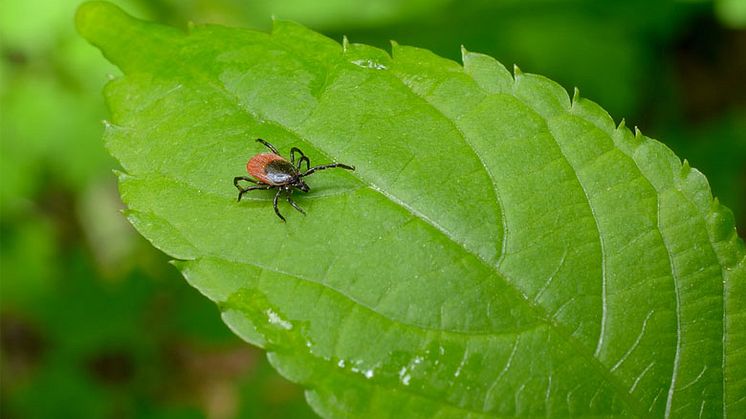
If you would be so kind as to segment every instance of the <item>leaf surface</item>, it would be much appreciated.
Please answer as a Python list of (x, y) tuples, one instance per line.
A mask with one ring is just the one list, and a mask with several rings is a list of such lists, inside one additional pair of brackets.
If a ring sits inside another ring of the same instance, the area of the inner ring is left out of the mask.
[[(285, 376), (305, 386), (309, 402), (321, 416), (478, 417), (500, 415), (694, 416), (721, 415), (746, 410), (746, 352), (744, 342), (745, 253), (728, 210), (712, 199), (706, 179), (660, 143), (616, 125), (602, 108), (540, 76), (508, 71), (491, 57), (463, 51), (463, 66), (417, 48), (394, 45), (392, 54), (364, 45), (335, 42), (296, 24), (276, 21), (272, 34), (210, 25), (193, 27), (188, 33), (134, 19), (108, 3), (87, 3), (78, 12), (79, 31), (126, 74), (105, 88), (113, 119), (105, 134), (107, 146), (121, 164), (120, 189), (131, 223), (157, 247), (173, 257), (189, 282), (221, 307), (225, 322), (245, 340), (266, 349), (273, 364)], [(281, 202), (288, 223), (280, 223), (271, 209), (272, 191), (256, 191), (238, 204), (232, 178), (242, 175), (248, 158), (264, 149), (253, 139), (264, 137), (284, 152), (297, 145), (317, 164), (335, 161), (356, 165), (356, 172), (327, 170), (309, 178), (310, 194), (295, 193), (295, 201), (309, 212), (306, 218)]]

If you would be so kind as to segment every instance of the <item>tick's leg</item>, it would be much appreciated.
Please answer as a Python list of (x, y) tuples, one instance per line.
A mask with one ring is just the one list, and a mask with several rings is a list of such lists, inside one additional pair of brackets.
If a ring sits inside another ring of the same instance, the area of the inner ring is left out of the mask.
[(242, 188), (238, 185), (236, 185), (239, 190), (238, 198), (237, 200), (239, 203), (241, 199), (243, 194), (249, 191), (254, 190), (266, 190), (271, 188), (274, 186), (268, 185), (257, 185), (246, 188)]
[(302, 213), (304, 215), (306, 215), (306, 212), (295, 203), (291, 198), (292, 190), (288, 189), (287, 192), (287, 200), (289, 204), (298, 211)]
[(336, 167), (343, 168), (349, 170), (355, 170), (355, 167), (344, 164), (338, 163), (332, 163), (334, 164), (330, 164), (318, 166), (313, 167), (309, 169), (304, 173), (303, 173), (299, 176), (307, 176), (313, 174), (314, 172), (331, 168), (338, 168)]
[(307, 170), (310, 168), (310, 160), (299, 148), (295, 147), (293, 147), (290, 152), (291, 156), (291, 164), (295, 165), (295, 154), (296, 152), (300, 154), (301, 156), (296, 167), (300, 172), (302, 163), (304, 161), (306, 162)]
[(264, 145), (268, 148), (275, 154), (279, 155), (279, 153), (278, 151), (273, 145), (266, 141), (260, 138), (255, 140), (258, 142), (259, 142)]
[(305, 157), (305, 155), (300, 149), (296, 147), (292, 147), (290, 151), (291, 161), (291, 163), (295, 164), (295, 154), (296, 152), (300, 154), (303, 157)]
[(257, 181), (246, 176), (240, 176), (234, 178), (234, 186), (236, 186), (240, 190), (244, 189), (237, 183), (241, 180), (247, 181), (255, 184), (259, 183)]
[(273, 200), (273, 207), (275, 212), (280, 219), (284, 222), (286, 222), (286, 220), (281, 214), (279, 211), (278, 206), (278, 199), (283, 190), (279, 188)]

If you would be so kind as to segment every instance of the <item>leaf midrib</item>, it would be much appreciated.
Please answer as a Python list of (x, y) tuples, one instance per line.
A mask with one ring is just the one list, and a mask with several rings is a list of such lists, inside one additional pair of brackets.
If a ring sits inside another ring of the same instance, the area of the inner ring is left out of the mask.
[[(206, 255), (184, 260), (196, 260), (208, 258), (216, 259), (235, 264), (254, 266), (260, 269), (288, 276), (306, 282), (321, 286), (338, 294), (358, 305), (393, 323), (430, 332), (466, 336), (483, 337), (493, 337), (522, 333), (535, 328), (536, 323), (530, 323), (527, 327), (503, 332), (491, 331), (472, 331), (430, 327), (419, 324), (406, 322), (389, 316), (378, 311), (372, 306), (358, 300), (342, 291), (322, 282), (315, 280), (300, 274), (286, 271), (266, 265), (227, 257), (204, 248), (182, 234), (182, 239), (193, 248), (201, 250)], [(145, 176), (157, 176), (179, 185), (180, 190), (187, 189), (220, 203), (225, 202), (225, 197), (212, 193), (208, 193), (196, 186), (179, 178), (159, 172), (148, 172)], [(129, 202), (125, 202), (130, 208), (131, 212), (146, 214), (167, 224), (177, 231), (182, 231), (176, 225), (156, 212), (143, 210), (131, 207)], [(128, 181), (139, 181), (142, 177), (128, 174)], [(367, 186), (363, 186), (362, 188), (374, 190)]]

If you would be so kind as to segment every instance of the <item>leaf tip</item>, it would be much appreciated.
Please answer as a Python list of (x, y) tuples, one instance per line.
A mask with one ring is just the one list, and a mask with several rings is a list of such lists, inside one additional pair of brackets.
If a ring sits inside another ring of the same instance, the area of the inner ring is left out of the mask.
[(470, 53), (462, 43), (460, 47), (462, 63), (465, 63), (467, 55)]
[(105, 17), (113, 18), (120, 18), (127, 15), (118, 6), (104, 1), (91, 1), (81, 4), (78, 8), (75, 15), (75, 24), (78, 31), (83, 37), (90, 41), (94, 39), (97, 31)]
[(128, 180), (132, 178), (132, 176), (123, 171), (118, 170), (113, 168), (112, 172), (116, 177), (119, 182), (123, 182)]
[(732, 242), (735, 248), (734, 251), (728, 258), (729, 260), (725, 267), (726, 269), (730, 270), (737, 266), (742, 261), (746, 261), (746, 248), (743, 242), (738, 235), (735, 225), (735, 218), (731, 210), (720, 203), (718, 198), (714, 197), (710, 204), (710, 212), (707, 218), (709, 232), (712, 237), (714, 242)]
[(684, 159), (684, 160), (681, 167), (681, 176), (684, 177), (688, 176), (689, 172), (691, 171), (691, 167), (690, 164), (687, 159)]
[(180, 271), (184, 271), (185, 269), (188, 265), (186, 261), (182, 260), (179, 260), (173, 259), (168, 261), (168, 263), (175, 267)]
[(574, 87), (574, 90), (572, 100), (572, 105), (573, 105), (578, 101), (580, 100), (580, 91), (578, 87)]
[(118, 211), (131, 223), (133, 223), (137, 221), (136, 211), (132, 210), (128, 208), (123, 208)]
[(405, 47), (402, 47), (398, 42), (394, 40), (390, 40), (391, 49), (390, 50), (390, 55), (392, 58), (395, 57), (399, 57)]
[(519, 65), (514, 64), (513, 68), (514, 78), (516, 78), (516, 79), (522, 76), (523, 74), (522, 70), (517, 66)]
[(343, 35), (342, 45), (343, 51), (343, 53), (346, 53), (348, 51), (349, 45), (350, 44), (347, 35)]
[(75, 20), (76, 28), (81, 36), (100, 50), (109, 61), (117, 66), (126, 74), (133, 70), (154, 69), (168, 63), (169, 55), (163, 52), (171, 50), (166, 44), (184, 35), (184, 32), (178, 29), (149, 22), (135, 18), (116, 5), (101, 1), (83, 3), (76, 11)]
[(617, 130), (622, 130), (626, 128), (626, 121), (623, 117), (617, 127)]

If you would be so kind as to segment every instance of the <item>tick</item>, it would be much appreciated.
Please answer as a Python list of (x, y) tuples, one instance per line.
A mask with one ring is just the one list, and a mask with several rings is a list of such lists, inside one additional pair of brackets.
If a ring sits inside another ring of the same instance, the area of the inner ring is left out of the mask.
[[(261, 153), (254, 156), (247, 162), (246, 169), (250, 176), (240, 176), (234, 178), (234, 186), (239, 190), (238, 197), (239, 203), (244, 193), (253, 190), (262, 190), (277, 189), (273, 202), (274, 211), (283, 222), (287, 221), (281, 214), (278, 208), (278, 200), (281, 194), (285, 192), (288, 203), (294, 208), (305, 215), (305, 211), (292, 200), (291, 196), (294, 188), (307, 193), (311, 188), (302, 179), (318, 171), (337, 167), (349, 170), (355, 170), (354, 166), (339, 163), (335, 163), (310, 167), (310, 160), (297, 146), (290, 149), (290, 161), (283, 157), (273, 145), (262, 139), (255, 140), (267, 147), (272, 153)], [(238, 183), (242, 180), (255, 184), (254, 186), (243, 187)], [(306, 171), (301, 170), (304, 161), (306, 165)], [(300, 155), (296, 165), (296, 153)]]

